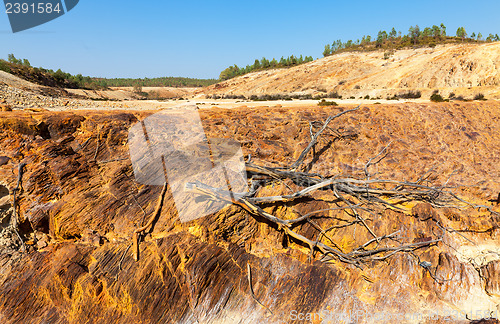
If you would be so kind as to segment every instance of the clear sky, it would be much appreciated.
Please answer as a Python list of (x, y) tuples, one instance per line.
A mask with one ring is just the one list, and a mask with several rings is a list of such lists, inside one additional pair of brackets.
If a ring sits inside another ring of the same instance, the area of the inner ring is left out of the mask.
[(421, 28), (445, 23), (448, 34), (455, 34), (457, 27), (464, 26), (468, 33), (479, 32), (486, 36), (490, 33), (500, 33), (500, 0), (472, 1), (452, 0), (388, 1), (384, 0), (352, 1), (237, 0), (227, 1), (178, 1), (80, 0), (79, 4), (71, 11), (55, 20), (29, 30), (13, 34), (3, 6), (0, 15), (0, 58), (6, 58), (10, 52), (19, 58), (28, 58), (32, 65), (61, 70), (74, 74), (107, 77), (143, 77), (180, 76), (204, 78), (217, 78), (222, 70), (233, 63), (242, 66), (250, 64), (257, 58), (269, 58), (293, 55), (310, 55), (316, 58), (321, 57), (324, 45), (337, 39), (354, 40), (368, 34), (374, 37), (380, 29), (390, 31), (392, 26), (406, 34), (410, 26), (418, 24)]

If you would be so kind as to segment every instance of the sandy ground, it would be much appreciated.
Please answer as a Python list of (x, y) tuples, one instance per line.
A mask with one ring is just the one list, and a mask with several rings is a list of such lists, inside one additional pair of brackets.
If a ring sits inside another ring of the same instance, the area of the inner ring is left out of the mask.
[[(107, 109), (112, 110), (154, 110), (195, 107), (199, 109), (209, 109), (220, 108), (224, 109), (245, 108), (290, 108), (313, 107), (318, 105), (319, 100), (299, 100), (285, 101), (281, 100), (275, 101), (251, 101), (218, 99), (220, 100), (206, 99), (186, 99), (184, 100), (168, 100), (164, 101), (148, 100), (135, 100), (123, 101), (118, 104), (112, 103), (101, 102), (96, 106), (96, 102), (92, 102), (93, 106), (80, 106), (76, 108), (60, 107), (52, 107), (47, 110), (52, 110), (61, 111), (86, 109), (95, 110)], [(334, 101), (340, 106), (371, 105), (388, 104), (421, 103), (422, 104), (430, 103), (430, 100), (424, 99), (398, 100), (385, 100), (345, 99), (339, 100), (335, 99)]]

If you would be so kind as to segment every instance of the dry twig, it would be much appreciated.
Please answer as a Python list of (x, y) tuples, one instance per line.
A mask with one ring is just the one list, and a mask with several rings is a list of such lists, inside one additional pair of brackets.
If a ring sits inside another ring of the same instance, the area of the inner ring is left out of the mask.
[(27, 250), (25, 244), (18, 231), (18, 227), (17, 202), (17, 192), (19, 191), (21, 182), (22, 181), (22, 177), (24, 173), (24, 168), (26, 165), (26, 163), (20, 163), (18, 167), (18, 177), (16, 186), (13, 190), (13, 217), (11, 226), (18, 238), (21, 243), (24, 253)]

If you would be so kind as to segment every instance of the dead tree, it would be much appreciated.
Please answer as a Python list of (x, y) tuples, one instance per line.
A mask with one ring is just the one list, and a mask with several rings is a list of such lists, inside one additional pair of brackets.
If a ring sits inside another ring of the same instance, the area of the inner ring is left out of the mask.
[[(271, 168), (252, 163), (249, 158), (246, 164), (247, 175), (251, 181), (251, 190), (247, 193), (237, 193), (225, 191), (199, 182), (186, 183), (186, 190), (216, 200), (222, 200), (240, 207), (258, 220), (263, 219), (276, 225), (279, 231), (302, 244), (308, 246), (313, 256), (315, 252), (320, 252), (322, 261), (337, 260), (361, 268), (366, 261), (384, 260), (399, 252), (412, 252), (418, 249), (436, 244), (442, 241), (446, 229), (441, 226), (442, 234), (422, 242), (403, 244), (394, 239), (400, 232), (377, 234), (367, 223), (363, 215), (376, 213), (388, 208), (397, 211), (405, 211), (400, 207), (402, 202), (426, 202), (436, 208), (450, 207), (455, 208), (471, 207), (488, 209), (492, 213), (499, 215), (488, 206), (476, 206), (460, 198), (450, 191), (446, 184), (439, 186), (424, 184), (428, 172), (414, 182), (375, 178), (369, 171), (370, 166), (377, 164), (387, 155), (388, 145), (366, 163), (364, 168), (365, 178), (359, 178), (337, 175), (328, 177), (299, 170), (307, 155), (317, 143), (319, 138), (333, 120), (347, 113), (357, 110), (359, 106), (354, 109), (348, 110), (327, 118), (314, 135), (312, 130), (319, 122), (310, 123), (311, 141), (289, 168)], [(335, 207), (315, 211), (302, 215), (296, 211), (297, 217), (293, 219), (282, 219), (263, 210), (259, 205), (266, 204), (282, 204), (305, 197), (319, 190), (328, 191), (339, 201)], [(350, 251), (342, 251), (334, 241), (328, 238), (328, 233), (341, 227), (352, 226), (360, 223), (373, 238)], [(276, 181), (291, 181), (302, 189), (287, 195), (256, 197), (258, 190)], [(348, 224), (322, 228), (312, 220), (315, 218), (328, 217), (325, 213), (332, 210), (342, 210), (353, 219)], [(311, 223), (319, 232), (317, 240), (312, 240), (299, 233), (294, 227), (305, 222)], [(334, 130), (339, 138), (346, 135)]]

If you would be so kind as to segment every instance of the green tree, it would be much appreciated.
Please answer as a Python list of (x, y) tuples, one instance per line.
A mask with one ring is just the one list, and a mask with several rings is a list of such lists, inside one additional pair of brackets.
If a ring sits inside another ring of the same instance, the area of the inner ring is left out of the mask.
[(328, 44), (324, 46), (326, 47), (325, 48), (323, 52), (323, 56), (325, 57), (331, 54), (331, 48), (329, 44)]
[(17, 64), (22, 64), (22, 60), (18, 59), (13, 55), (15, 54), (8, 54), (8, 60), (10, 63)]
[(30, 62), (26, 59), (23, 59), (22, 64), (23, 65), (28, 67), (32, 67), (31, 66)]
[(65, 74), (61, 69), (59, 69), (53, 74), (54, 78), (55, 78), (59, 81), (63, 81), (64, 80), (66, 75)]
[(386, 31), (379, 31), (377, 37), (376, 43), (376, 47), (381, 47), (384, 41), (388, 38), (387, 33)]
[(432, 28), (432, 34), (435, 38), (439, 38), (441, 35), (441, 30), (439, 26), (435, 25), (433, 25)]
[[(241, 74), (241, 69), (236, 65), (235, 65), (227, 68), (220, 73), (219, 78), (221, 80), (226, 80), (234, 77), (240, 74)], [(143, 90), (139, 91), (142, 92), (142, 91)]]
[(422, 36), (425, 37), (430, 37), (432, 34), (432, 29), (428, 27), (426, 27), (422, 33)]
[(416, 45), (421, 34), (420, 28), (417, 24), (414, 28), (412, 25), (409, 29), (409, 35), (413, 41), (414, 44)]
[(263, 56), (260, 62), (261, 62), (261, 67), (265, 69), (269, 68), (270, 67), (270, 63), (269, 60), (264, 57)]
[(393, 27), (390, 33), (389, 34), (389, 38), (390, 36), (391, 40), (394, 40), (396, 38), (397, 34), (397, 33), (394, 27)]
[(343, 45), (341, 40), (340, 39), (338, 40), (333, 42), (331, 48), (331, 52), (332, 54), (341, 49)]
[(476, 38), (476, 35), (474, 31), (470, 36), (471, 40), (472, 39)]
[(261, 65), (259, 60), (257, 59), (255, 59), (253, 66), (253, 70), (257, 70), (261, 68)]
[(446, 37), (447, 33), (446, 35), (446, 26), (442, 23), (440, 24), (441, 32), (441, 36)]
[(456, 32), (456, 36), (460, 38), (462, 38), (462, 42), (467, 36), (467, 33), (464, 27), (459, 27)]
[(477, 40), (482, 40), (482, 34), (479, 32), (477, 35)]

